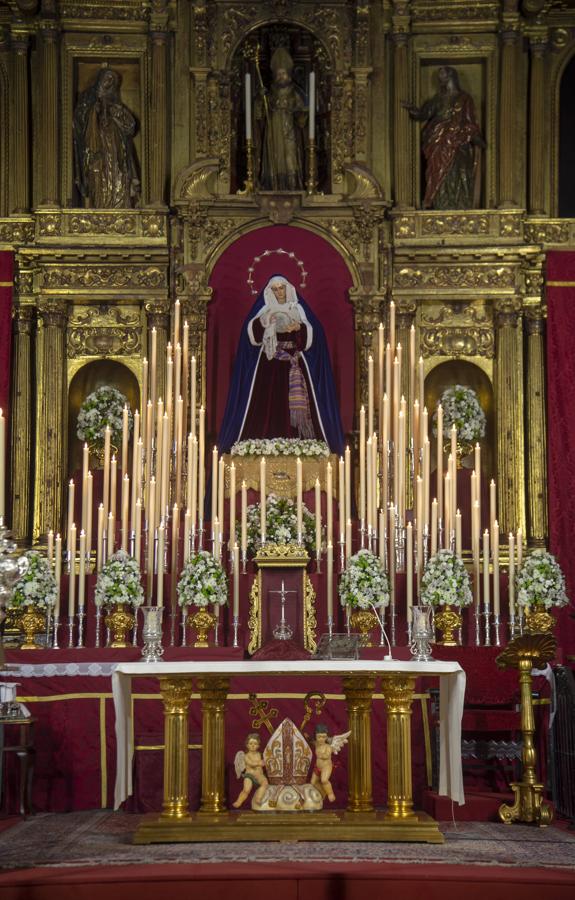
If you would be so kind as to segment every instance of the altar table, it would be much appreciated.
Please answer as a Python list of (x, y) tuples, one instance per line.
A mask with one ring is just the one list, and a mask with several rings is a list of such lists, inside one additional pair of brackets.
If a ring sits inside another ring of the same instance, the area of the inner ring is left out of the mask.
[[(119, 663), (112, 677), (116, 724), (117, 764), (115, 791), (116, 809), (132, 792), (132, 765), (131, 678), (145, 676), (159, 679), (165, 718), (164, 786), (163, 812), (144, 821), (135, 835), (136, 843), (220, 840), (399, 840), (441, 842), (443, 838), (436, 822), (427, 815), (413, 810), (411, 764), (411, 709), (416, 677), (440, 677), (440, 792), (460, 804), (464, 803), (461, 757), (461, 726), (465, 689), (465, 673), (457, 662), (435, 661), (423, 663), (394, 660), (312, 661), (250, 661)], [(228, 811), (225, 795), (225, 706), (231, 677), (271, 678), (284, 677), (340, 677), (348, 711), (348, 726), (351, 731), (348, 757), (349, 793), (347, 811), (269, 813)], [(375, 811), (372, 795), (371, 749), (371, 706), (379, 679), (387, 710), (388, 811)], [(200, 811), (190, 814), (188, 796), (188, 711), (194, 684), (202, 704), (202, 789)]]

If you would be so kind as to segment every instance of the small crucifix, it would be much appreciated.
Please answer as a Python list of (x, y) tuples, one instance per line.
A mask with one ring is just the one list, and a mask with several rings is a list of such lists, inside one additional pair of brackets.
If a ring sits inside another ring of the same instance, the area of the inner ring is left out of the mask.
[(288, 640), (292, 638), (293, 634), (293, 628), (285, 621), (285, 608), (286, 596), (291, 593), (298, 594), (297, 590), (286, 590), (284, 580), (282, 579), (280, 590), (269, 590), (268, 593), (273, 594), (277, 593), (280, 594), (281, 602), (281, 617), (280, 621), (273, 630), (274, 637), (279, 640)]

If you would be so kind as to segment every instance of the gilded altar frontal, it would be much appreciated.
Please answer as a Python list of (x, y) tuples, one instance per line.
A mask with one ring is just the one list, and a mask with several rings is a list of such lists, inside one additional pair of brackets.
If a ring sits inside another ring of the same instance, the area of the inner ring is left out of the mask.
[[(11, 374), (4, 401), (9, 412), (6, 518), (17, 541), (30, 546), (65, 526), (67, 484), (83, 463), (76, 428), (81, 403), (90, 392), (107, 383), (121, 390), (134, 410), (140, 407), (153, 333), (157, 360), (155, 398), (167, 396), (167, 358), (176, 300), (189, 330), (189, 352), (197, 368), (197, 407), (206, 406), (206, 447), (216, 442), (224, 410), (217, 392), (218, 371), (227, 315), (215, 295), (216, 287), (249, 299), (263, 289), (264, 264), (249, 237), (267, 227), (262, 252), (290, 254), (297, 290), (308, 299), (317, 286), (305, 276), (324, 254), (328, 269), (340, 258), (347, 267), (341, 357), (331, 348), (335, 376), (345, 354), (347, 401), (340, 400), (346, 444), (358, 442), (360, 404), (368, 404), (370, 355), (377, 355), (379, 322), (388, 327), (393, 302), (397, 342), (408, 352), (412, 324), (423, 361), (426, 401), (431, 410), (444, 389), (455, 382), (474, 387), (488, 420), (482, 463), (486, 479), (496, 472), (500, 534), (521, 528), (530, 546), (545, 546), (548, 540), (545, 369), (545, 262), (548, 251), (575, 248), (575, 3), (550, 0), (257, 0), (0, 0), (0, 252), (11, 254), (11, 273), (0, 280), (11, 296), (12, 336), (3, 345)], [(236, 276), (221, 274), (220, 261), (233, 256)], [(404, 390), (411, 411), (406, 365)], [(283, 258), (268, 273), (283, 272)], [(297, 247), (284, 237), (298, 232)]]

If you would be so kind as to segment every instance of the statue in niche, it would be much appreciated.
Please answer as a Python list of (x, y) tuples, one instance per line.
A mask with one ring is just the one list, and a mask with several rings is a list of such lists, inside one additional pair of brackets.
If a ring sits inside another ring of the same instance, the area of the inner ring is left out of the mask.
[(94, 83), (80, 95), (74, 112), (73, 125), (74, 149), (76, 172), (76, 183), (86, 206), (92, 208), (121, 209), (136, 206), (140, 193), (140, 184), (137, 161), (133, 140), (137, 125), (136, 119), (120, 98), (120, 74), (113, 69), (103, 68), (99, 73)]
[(341, 455), (344, 451), (344, 439), (332, 368), (323, 327), (309, 306), (285, 277), (279, 274), (271, 277), (258, 296), (243, 325), (228, 394), (228, 398), (218, 438), (219, 452), (228, 452), (235, 442), (250, 438), (302, 438), (324, 440), (333, 452)]
[(426, 164), (425, 173), (425, 190), (423, 208), (439, 210), (470, 209), (478, 206), (479, 168), (480, 149), (486, 146), (481, 134), (472, 97), (461, 89), (457, 72), (453, 67), (443, 66), (438, 70), (439, 90), (420, 107), (407, 103), (402, 104), (413, 120), (425, 122), (422, 132), (422, 149)]
[(264, 89), (256, 99), (254, 110), (258, 166), (258, 185), (261, 190), (280, 191), (292, 191), (303, 190), (305, 182), (304, 168), (305, 162), (304, 136), (307, 119), (307, 109), (302, 95), (292, 80), (293, 61), (288, 51), (280, 46), (273, 54), (271, 60), (273, 83), (269, 90)]

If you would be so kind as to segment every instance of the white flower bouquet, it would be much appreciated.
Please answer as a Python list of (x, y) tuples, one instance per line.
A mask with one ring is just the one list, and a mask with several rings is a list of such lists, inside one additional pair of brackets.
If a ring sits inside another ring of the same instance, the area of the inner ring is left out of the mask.
[[(289, 498), (284, 498), (271, 493), (266, 497), (266, 539), (267, 543), (284, 544), (296, 544), (298, 539), (297, 528), (297, 506), (295, 501)], [(248, 552), (253, 555), (259, 549), (261, 542), (261, 510), (260, 503), (249, 505), (247, 510), (248, 542)], [(315, 517), (303, 503), (302, 525), (303, 529), (302, 540), (307, 551), (311, 553), (315, 546)]]
[[(472, 388), (456, 384), (443, 392), (440, 401), (443, 411), (444, 433), (449, 437), (449, 430), (456, 425), (458, 441), (466, 443), (474, 443), (485, 435), (486, 425), (486, 418), (476, 393)], [(437, 410), (433, 416), (433, 433), (437, 436)]]
[(144, 593), (141, 583), (141, 575), (139, 563), (124, 550), (119, 550), (108, 559), (102, 568), (98, 576), (95, 591), (95, 604), (100, 607), (121, 604), (127, 604), (137, 608), (144, 602)]
[(526, 559), (516, 576), (516, 595), (518, 605), (528, 608), (537, 604), (543, 604), (547, 610), (554, 606), (566, 606), (569, 602), (565, 589), (565, 580), (561, 569), (555, 557), (545, 550), (534, 550)]
[(178, 602), (181, 607), (191, 605), (202, 608), (214, 603), (223, 607), (228, 601), (228, 590), (227, 579), (220, 563), (208, 551), (200, 551), (195, 556), (190, 558), (182, 571), (177, 587)]
[(240, 456), (254, 455), (259, 456), (278, 456), (289, 455), (303, 457), (328, 457), (330, 452), (328, 446), (325, 442), (312, 439), (286, 438), (276, 438), (274, 439), (250, 439), (237, 442), (231, 447), (231, 455)]
[[(82, 403), (78, 416), (77, 427), (77, 436), (81, 441), (85, 441), (90, 447), (99, 448), (103, 446), (106, 426), (111, 428), (111, 442), (118, 447), (122, 436), (122, 419), (124, 406), (128, 404), (127, 398), (116, 388), (104, 386), (89, 394)], [(131, 434), (133, 420), (132, 413), (128, 406), (128, 430)]]
[(30, 550), (24, 555), (29, 565), (25, 573), (17, 582), (9, 604), (10, 608), (19, 608), (30, 606), (47, 610), (55, 605), (57, 595), (56, 582), (50, 565), (47, 559), (37, 551)]
[(424, 571), (421, 583), (420, 603), (434, 607), (447, 606), (463, 607), (471, 604), (473, 600), (469, 575), (462, 560), (451, 551), (446, 549), (440, 549), (429, 561)]
[(339, 593), (341, 606), (345, 608), (369, 610), (373, 607), (381, 607), (389, 605), (390, 591), (388, 577), (379, 558), (365, 548), (350, 557), (346, 569), (339, 580)]

